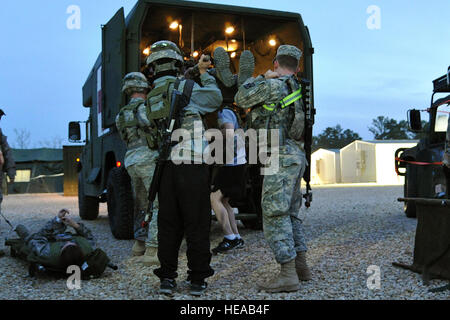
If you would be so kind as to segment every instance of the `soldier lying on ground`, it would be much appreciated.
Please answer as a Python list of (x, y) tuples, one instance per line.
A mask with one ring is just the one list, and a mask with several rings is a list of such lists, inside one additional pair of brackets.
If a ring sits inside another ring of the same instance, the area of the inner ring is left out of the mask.
[[(25, 226), (20, 225), (15, 228), (16, 232), (24, 242), (26, 246), (34, 256), (36, 260), (47, 266), (65, 270), (70, 266), (74, 265), (81, 266), (85, 260), (86, 256), (93, 252), (96, 242), (92, 233), (88, 228), (81, 223), (78, 223), (68, 217), (69, 211), (63, 208), (57, 216), (47, 223), (39, 232), (31, 234)], [(72, 227), (76, 231), (76, 235), (66, 231), (68, 226)]]

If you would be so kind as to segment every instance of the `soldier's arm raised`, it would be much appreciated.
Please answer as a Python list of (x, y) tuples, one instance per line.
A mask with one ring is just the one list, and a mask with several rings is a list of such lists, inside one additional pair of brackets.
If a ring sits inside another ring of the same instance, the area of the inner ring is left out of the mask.
[(203, 88), (196, 84), (194, 87), (191, 98), (192, 103), (196, 104), (199, 108), (202, 114), (210, 113), (215, 111), (222, 105), (223, 99), (222, 94), (220, 90), (217, 86), (215, 78), (206, 72), (200, 76)]
[(77, 223), (78, 227), (76, 228), (74, 228), (78, 235), (79, 235), (87, 239), (92, 246), (95, 246), (96, 244), (96, 239), (93, 234), (91, 230), (82, 223)]
[(57, 235), (65, 232), (67, 228), (65, 224), (63, 222), (59, 217), (55, 217), (46, 224), (38, 233), (41, 237), (51, 238)]

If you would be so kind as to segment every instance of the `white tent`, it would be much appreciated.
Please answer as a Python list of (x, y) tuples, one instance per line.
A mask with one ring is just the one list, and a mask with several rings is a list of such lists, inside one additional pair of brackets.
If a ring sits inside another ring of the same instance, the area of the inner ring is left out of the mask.
[(400, 185), (404, 184), (404, 178), (397, 175), (395, 171), (395, 153), (398, 148), (411, 148), (417, 145), (418, 141), (414, 140), (375, 140), (373, 141), (356, 141), (343, 148), (340, 153), (341, 163), (341, 175), (343, 183), (376, 183), (382, 185)]
[(338, 149), (319, 149), (311, 155), (311, 180), (312, 184), (333, 184), (341, 182), (340, 153)]

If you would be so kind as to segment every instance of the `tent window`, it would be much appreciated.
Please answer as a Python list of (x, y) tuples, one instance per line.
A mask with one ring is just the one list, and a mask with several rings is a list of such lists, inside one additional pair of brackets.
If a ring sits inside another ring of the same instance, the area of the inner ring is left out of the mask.
[[(15, 182), (30, 182), (31, 178), (31, 170), (29, 169), (25, 169), (27, 170), (17, 170), (16, 176), (15, 178)], [(9, 183), (10, 181), (9, 176), (7, 179)]]

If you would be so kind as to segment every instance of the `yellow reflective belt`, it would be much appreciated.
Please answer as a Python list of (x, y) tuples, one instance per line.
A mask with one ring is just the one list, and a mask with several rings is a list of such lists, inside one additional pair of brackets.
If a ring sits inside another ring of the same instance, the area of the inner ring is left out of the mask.
[(278, 104), (283, 109), (291, 105), (302, 98), (301, 89), (299, 89), (286, 97), (277, 104), (263, 105), (264, 108), (269, 111), (274, 111)]

